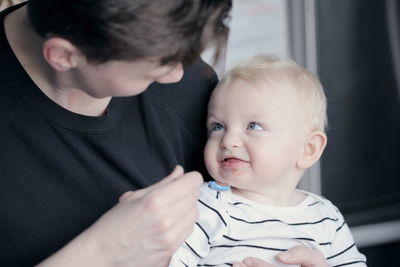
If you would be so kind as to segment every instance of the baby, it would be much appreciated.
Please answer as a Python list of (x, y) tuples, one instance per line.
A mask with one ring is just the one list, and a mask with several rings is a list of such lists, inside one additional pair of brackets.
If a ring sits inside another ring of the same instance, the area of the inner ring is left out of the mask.
[(350, 231), (342, 215), (330, 201), (320, 196), (296, 188), (305, 170), (318, 161), (327, 143), (326, 129), (326, 99), (321, 84), (314, 75), (294, 63), (280, 60), (274, 57), (259, 55), (236, 66), (223, 78), (212, 94), (209, 104), (207, 124), (208, 138), (204, 154), (208, 172), (216, 180), (202, 186), (198, 204), (200, 215), (193, 232), (172, 258), (170, 266), (228, 266), (250, 256), (259, 258), (278, 266), (286, 266), (275, 259), (277, 254), (295, 246), (300, 245), (319, 250), (325, 257), (329, 266), (366, 266), (366, 258), (357, 249)]

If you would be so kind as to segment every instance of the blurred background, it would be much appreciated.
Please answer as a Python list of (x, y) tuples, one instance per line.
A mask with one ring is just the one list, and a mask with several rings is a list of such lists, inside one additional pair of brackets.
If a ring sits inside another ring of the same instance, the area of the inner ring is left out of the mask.
[[(400, 77), (400, 0), (234, 0), (231, 23), (231, 33), (224, 66), (220, 65), (214, 66), (220, 75), (239, 61), (258, 53), (275, 54), (283, 58), (290, 58), (319, 76), (327, 94), (329, 128), (327, 132), (329, 141), (322, 159), (303, 178), (300, 187), (325, 196), (339, 207), (351, 228), (358, 247), (367, 257), (369, 267), (393, 266), (398, 264), (393, 262), (400, 250)], [(10, 0), (0, 0), (0, 9), (22, 1)], [(206, 51), (203, 56), (207, 62), (210, 57), (210, 51)]]
[(400, 39), (400, 0), (234, 0), (234, 4), (231, 23), (231, 33), (227, 52), (225, 69), (220, 66), (215, 66), (220, 74), (242, 59), (258, 53), (276, 54), (283, 58), (289, 58), (313, 72), (322, 80), (328, 100), (328, 144), (320, 162), (307, 173), (300, 184), (301, 188), (323, 195), (338, 206), (350, 226), (358, 247), (367, 257), (368, 267), (399, 266), (393, 262), (400, 250)]

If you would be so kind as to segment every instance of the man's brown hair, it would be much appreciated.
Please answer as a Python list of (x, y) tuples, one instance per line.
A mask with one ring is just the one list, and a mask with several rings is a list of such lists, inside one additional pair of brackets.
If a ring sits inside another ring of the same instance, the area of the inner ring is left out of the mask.
[(190, 63), (195, 60), (208, 45), (215, 45), (215, 58), (219, 57), (225, 48), (229, 29), (226, 24), (233, 0), (50, 0), (28, 0), (28, 12), (31, 24), (40, 35), (46, 38), (54, 36), (65, 38), (78, 47), (88, 60), (94, 63), (102, 63), (112, 60), (132, 60), (149, 57), (156, 58), (163, 64), (174, 62)]

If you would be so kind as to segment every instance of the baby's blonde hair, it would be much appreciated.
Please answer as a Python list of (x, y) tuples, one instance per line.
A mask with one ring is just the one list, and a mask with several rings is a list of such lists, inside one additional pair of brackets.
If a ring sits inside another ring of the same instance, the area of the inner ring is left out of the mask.
[(313, 128), (317, 130), (325, 131), (327, 124), (327, 114), (326, 116), (327, 102), (323, 88), (317, 77), (310, 72), (291, 61), (287, 61), (281, 60), (277, 57), (268, 55), (257, 55), (247, 60), (243, 61), (230, 70), (221, 80), (218, 87), (223, 86), (233, 79), (238, 78), (255, 85), (261, 86), (266, 83), (273, 87), (275, 85), (284, 83), (294, 88), (304, 106), (305, 110)]

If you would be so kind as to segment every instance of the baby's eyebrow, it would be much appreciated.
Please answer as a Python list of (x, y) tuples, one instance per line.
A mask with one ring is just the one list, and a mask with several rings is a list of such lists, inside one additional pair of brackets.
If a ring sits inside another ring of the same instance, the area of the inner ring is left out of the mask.
[(207, 114), (209, 115), (207, 116), (215, 116), (213, 111), (211, 111), (209, 110)]
[(216, 120), (216, 116), (212, 113), (208, 113), (207, 118), (207, 122), (212, 119), (215, 120)]

